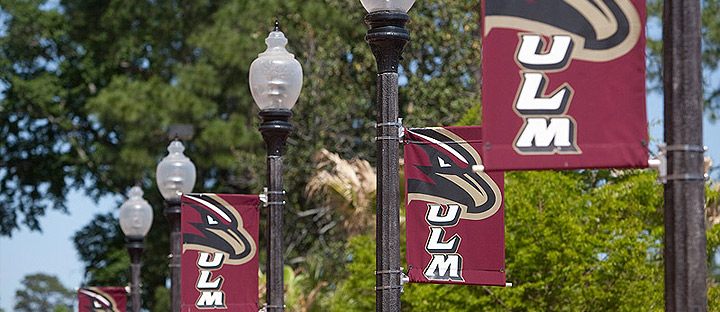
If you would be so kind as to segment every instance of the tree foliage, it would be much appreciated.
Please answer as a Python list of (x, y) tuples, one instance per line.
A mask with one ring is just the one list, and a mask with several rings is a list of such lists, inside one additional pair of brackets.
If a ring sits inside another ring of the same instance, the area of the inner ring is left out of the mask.
[(76, 299), (76, 294), (72, 290), (65, 288), (56, 277), (40, 273), (25, 276), (21, 283), (22, 287), (16, 291), (14, 311), (19, 312), (34, 312), (41, 311), (68, 312), (72, 311), (73, 303)]
[[(662, 242), (664, 232), (662, 187), (655, 184), (655, 174), (645, 171), (631, 171), (616, 173), (606, 170), (578, 172), (516, 172), (506, 174), (505, 204), (506, 222), (506, 268), (508, 279), (514, 286), (505, 288), (478, 286), (407, 284), (403, 296), (403, 310), (413, 311), (636, 311), (640, 307), (648, 311), (660, 311), (664, 310)], [(369, 272), (375, 269), (374, 240), (369, 234), (351, 239), (348, 250), (352, 262), (346, 265), (347, 278), (340, 282), (327, 310), (334, 311), (365, 311), (374, 306), (374, 277)], [(709, 279), (709, 304), (710, 308), (720, 306), (718, 281)], [(718, 247), (718, 225), (708, 227), (708, 242), (709, 254), (714, 254)], [(717, 198), (719, 192), (710, 190), (708, 198)]]

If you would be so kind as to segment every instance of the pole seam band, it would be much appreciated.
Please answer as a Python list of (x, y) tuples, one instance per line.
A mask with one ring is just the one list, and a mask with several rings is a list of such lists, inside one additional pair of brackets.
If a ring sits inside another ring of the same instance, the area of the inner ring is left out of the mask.
[(374, 271), (375, 275), (382, 274), (402, 274), (402, 270), (384, 270), (380, 271)]
[(267, 201), (266, 206), (273, 205), (283, 205), (287, 203), (284, 201), (274, 201), (272, 202), (268, 202)]
[(283, 190), (281, 191), (268, 191), (264, 193), (269, 194), (283, 195), (287, 193)]

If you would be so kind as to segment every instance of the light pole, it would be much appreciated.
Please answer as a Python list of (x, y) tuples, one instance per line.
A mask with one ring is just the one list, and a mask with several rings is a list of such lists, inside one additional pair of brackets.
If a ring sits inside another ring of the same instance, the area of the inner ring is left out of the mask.
[(376, 133), (377, 177), (376, 268), (376, 311), (388, 311), (399, 312), (401, 304), (400, 296), (401, 290), (399, 204), (399, 144), (398, 99), (398, 66), (405, 45), (411, 38), (404, 25), (410, 20), (406, 12), (412, 7), (414, 0), (361, 0), (362, 4), (368, 12), (364, 20), (370, 27), (365, 37), (376, 59), (378, 72), (377, 77), (377, 120)]
[(180, 296), (181, 292), (180, 277), (181, 255), (182, 251), (181, 232), (180, 224), (181, 212), (180, 199), (182, 194), (191, 192), (196, 180), (196, 170), (195, 166), (190, 159), (183, 154), (184, 147), (181, 141), (177, 138), (170, 143), (167, 149), (169, 154), (163, 158), (157, 167), (156, 172), (157, 185), (164, 199), (165, 208), (163, 212), (170, 224), (170, 244), (171, 250), (170, 259), (171, 297), (171, 312), (180, 312), (181, 307)]
[(153, 220), (153, 210), (147, 201), (142, 198), (143, 192), (139, 186), (133, 186), (128, 193), (129, 199), (121, 205), (119, 220), (121, 228), (126, 237), (128, 251), (130, 255), (131, 263), (131, 281), (130, 285), (131, 293), (131, 307), (133, 312), (139, 312), (141, 308), (141, 297), (140, 274), (141, 264), (140, 260), (142, 252), (144, 248), (144, 239), (150, 228)]
[(268, 212), (267, 233), (268, 241), (267, 250), (266, 275), (267, 302), (265, 307), (267, 311), (284, 311), (283, 284), (283, 216), (284, 202), (283, 179), (283, 162), (282, 157), (287, 137), (293, 129), (289, 121), (292, 114), (290, 110), (298, 99), (302, 85), (303, 77), (301, 65), (285, 48), (287, 41), (283, 33), (279, 29), (279, 24), (276, 20), (274, 29), (265, 40), (268, 48), (251, 63), (249, 74), (249, 82), (252, 95), (260, 111), (259, 115), (262, 120), (259, 129), (266, 143), (267, 149), (267, 202)]
[(702, 45), (701, 2), (684, 0), (665, 0), (663, 7), (663, 77), (665, 110), (664, 114), (667, 161), (667, 183), (664, 189), (664, 202), (665, 246), (664, 250), (665, 268), (665, 311), (708, 311), (705, 214), (704, 207), (705, 203), (702, 116), (703, 111), (702, 90), (703, 79), (701, 49)]

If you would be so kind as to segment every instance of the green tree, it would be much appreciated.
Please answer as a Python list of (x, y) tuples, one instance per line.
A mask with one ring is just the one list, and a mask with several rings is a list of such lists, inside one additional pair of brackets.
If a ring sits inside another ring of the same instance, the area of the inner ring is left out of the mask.
[[(403, 299), (404, 311), (635, 311), (641, 306), (650, 311), (664, 310), (662, 244), (664, 229), (662, 215), (663, 210), (662, 187), (655, 184), (655, 174), (647, 171), (631, 171), (613, 172), (605, 170), (573, 172), (516, 172), (506, 174), (505, 208), (506, 218), (506, 267), (508, 279), (514, 286), (507, 288), (473, 286), (406, 284)], [(347, 278), (339, 284), (327, 306), (329, 311), (364, 311), (374, 306), (373, 276), (367, 273), (375, 269), (374, 240), (369, 234), (351, 239), (347, 250), (353, 261), (346, 265)], [(718, 249), (719, 227), (711, 223), (708, 228), (708, 243), (709, 255)], [(710, 281), (710, 307), (720, 307), (717, 282)], [(708, 197), (716, 200), (719, 192), (710, 190)]]
[(39, 273), (25, 276), (21, 283), (23, 288), (16, 290), (14, 311), (19, 312), (32, 312), (41, 311), (68, 312), (72, 311), (73, 303), (76, 298), (75, 292), (64, 287), (58, 279), (54, 276)]

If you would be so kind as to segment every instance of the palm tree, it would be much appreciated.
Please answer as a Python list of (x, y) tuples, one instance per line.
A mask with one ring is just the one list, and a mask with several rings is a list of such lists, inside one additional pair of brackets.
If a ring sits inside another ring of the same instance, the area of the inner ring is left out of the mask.
[(365, 233), (374, 226), (375, 221), (374, 214), (374, 204), (376, 193), (376, 175), (375, 170), (368, 161), (357, 158), (347, 160), (325, 149), (321, 149), (313, 158), (316, 163), (317, 173), (310, 178), (305, 190), (308, 198), (324, 201), (329, 208), (339, 216), (341, 224), (349, 236)]

